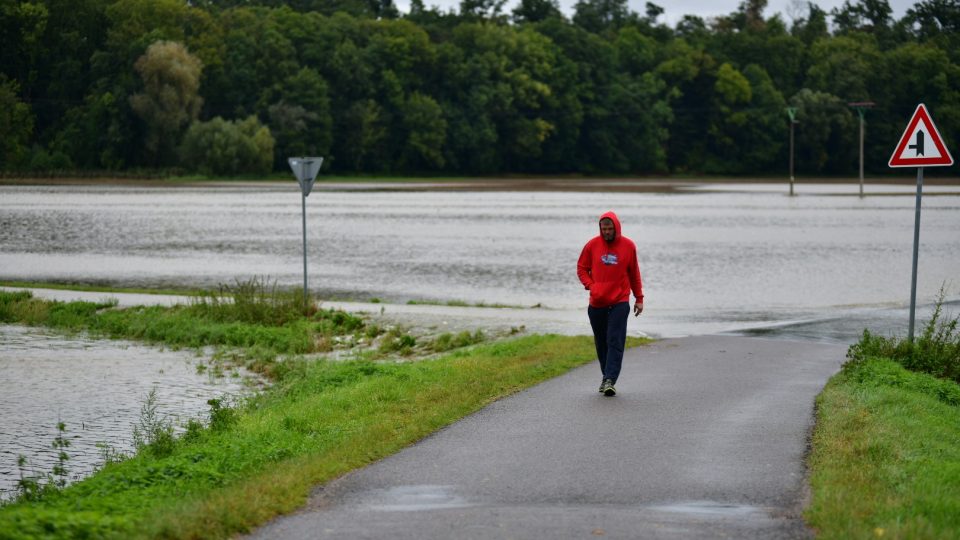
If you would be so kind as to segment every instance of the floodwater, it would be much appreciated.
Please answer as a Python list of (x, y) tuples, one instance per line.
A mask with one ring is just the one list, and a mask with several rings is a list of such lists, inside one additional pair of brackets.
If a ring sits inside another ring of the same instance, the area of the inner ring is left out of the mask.
[(52, 446), (59, 422), (65, 423), (64, 437), (71, 443), (65, 452), (71, 457), (66, 464), (70, 481), (87, 475), (103, 463), (102, 450), (97, 445), (102, 443), (121, 453), (133, 453), (132, 433), (149, 393), (154, 389), (156, 409), (160, 419), (181, 430), (189, 419), (205, 420), (209, 410), (208, 399), (219, 398), (229, 403), (249, 393), (250, 387), (239, 374), (198, 374), (197, 364), (203, 360), (190, 351), (173, 352), (122, 341), (93, 340), (82, 337), (65, 337), (44, 330), (19, 326), (0, 325), (0, 484), (0, 499), (12, 497), (21, 473), (17, 463), (20, 454), (28, 458), (25, 475), (50, 473), (57, 460), (57, 451)]
[[(915, 193), (914, 186), (867, 186), (867, 197), (857, 197), (857, 185), (797, 185), (797, 197), (789, 197), (782, 185), (716, 184), (663, 193), (592, 192), (426, 191), (317, 187), (307, 201), (309, 288), (326, 299), (405, 303), (411, 300), (539, 306), (537, 310), (503, 312), (511, 324), (571, 333), (570, 323), (536, 326), (539, 319), (575, 320), (578, 331), (586, 332), (584, 309), (587, 296), (575, 277), (575, 262), (585, 241), (597, 232), (598, 214), (613, 208), (638, 246), (646, 296), (645, 315), (631, 323), (631, 330), (657, 336), (696, 334), (859, 315), (866, 310), (901, 310), (909, 303)], [(228, 187), (0, 187), (0, 279), (94, 283), (129, 286), (211, 286), (266, 275), (283, 285), (302, 285), (301, 204), (295, 181), (288, 184)], [(948, 285), (948, 299), (960, 299), (960, 187), (927, 187), (923, 201), (918, 299), (922, 305), (934, 301), (942, 284)]]
[[(669, 192), (471, 191), (426, 190), (407, 186), (317, 186), (307, 201), (309, 287), (332, 307), (392, 314), (459, 328), (520, 327), (539, 332), (587, 333), (586, 296), (574, 273), (582, 244), (597, 232), (597, 216), (611, 208), (620, 215), (624, 231), (638, 246), (646, 296), (644, 315), (630, 322), (630, 333), (663, 336), (732, 332), (772, 337), (850, 342), (866, 327), (886, 333), (904, 332), (909, 301), (915, 201), (913, 186), (868, 187), (868, 197), (858, 198), (856, 185), (797, 186), (798, 196), (788, 197), (784, 185), (686, 185)], [(287, 287), (303, 283), (300, 191), (293, 183), (226, 187), (0, 186), (0, 279), (154, 287), (209, 287), (263, 275)], [(57, 337), (34, 329), (0, 326), (0, 490), (10, 490), (17, 478), (16, 455), (29, 455), (32, 468), (48, 472), (56, 456), (50, 447), (58, 420), (66, 423), (72, 475), (90, 470), (100, 462), (97, 441), (128, 452), (131, 432), (148, 391), (156, 387), (161, 411), (180, 419), (204, 415), (208, 398), (242, 391), (236, 379), (213, 380), (197, 375), (192, 353), (170, 353), (126, 343)], [(946, 283), (948, 308), (960, 307), (960, 187), (927, 187), (923, 201), (918, 292), (922, 318)], [(515, 310), (406, 304), (411, 301), (507, 304)]]

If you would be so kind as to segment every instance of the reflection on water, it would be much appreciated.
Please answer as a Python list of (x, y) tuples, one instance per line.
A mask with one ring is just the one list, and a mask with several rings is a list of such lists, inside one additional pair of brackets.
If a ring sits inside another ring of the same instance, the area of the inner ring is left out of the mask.
[[(909, 307), (901, 308), (869, 309), (855, 309), (843, 311), (837, 315), (810, 320), (765, 325), (739, 329), (728, 332), (732, 334), (757, 337), (824, 342), (848, 344), (854, 343), (862, 336), (865, 329), (869, 329), (873, 334), (888, 337), (906, 337), (909, 326)], [(922, 305), (917, 307), (915, 326), (915, 335), (920, 335), (932, 316), (935, 305)], [(942, 303), (942, 311), (939, 321), (948, 321), (960, 314), (960, 301), (950, 301)]]
[(177, 427), (191, 418), (204, 418), (209, 409), (207, 400), (213, 398), (233, 399), (248, 391), (241, 377), (228, 375), (220, 378), (197, 374), (198, 359), (194, 353), (163, 351), (126, 342), (95, 340), (78, 337), (65, 338), (33, 328), (0, 325), (0, 479), (0, 497), (11, 495), (19, 478), (17, 455), (25, 455), (29, 460), (27, 471), (50, 472), (58, 454), (51, 446), (58, 421), (66, 424), (70, 477), (84, 476), (103, 463), (97, 443), (106, 443), (121, 452), (128, 453), (132, 450), (132, 430), (140, 415), (140, 408), (151, 389), (156, 389), (157, 411)]
[[(587, 298), (575, 276), (575, 262), (585, 241), (595, 233), (598, 214), (612, 208), (621, 216), (625, 233), (638, 243), (647, 297), (645, 313), (636, 327), (657, 335), (673, 335), (836, 316), (860, 308), (901, 308), (909, 299), (914, 207), (910, 186), (883, 186), (883, 191), (900, 195), (856, 197), (856, 186), (803, 186), (799, 197), (787, 197), (780, 186), (710, 186), (711, 192), (692, 190), (678, 193), (454, 192), (315, 191), (307, 201), (310, 286), (323, 297), (361, 300), (373, 298), (403, 303), (411, 299), (497, 303), (581, 311)], [(255, 275), (268, 275), (285, 285), (297, 286), (302, 280), (300, 195), (293, 181), (272, 186), (232, 188), (0, 187), (0, 279), (41, 280), (157, 286), (212, 286)], [(923, 205), (918, 302), (930, 303), (943, 282), (954, 283), (949, 296), (956, 299), (960, 264), (960, 196), (929, 191)]]

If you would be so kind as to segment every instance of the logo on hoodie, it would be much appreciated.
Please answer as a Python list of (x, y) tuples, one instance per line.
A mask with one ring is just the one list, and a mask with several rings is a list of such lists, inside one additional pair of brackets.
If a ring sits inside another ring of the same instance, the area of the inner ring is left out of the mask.
[(601, 261), (606, 265), (618, 265), (618, 258), (616, 254), (610, 253), (601, 256)]

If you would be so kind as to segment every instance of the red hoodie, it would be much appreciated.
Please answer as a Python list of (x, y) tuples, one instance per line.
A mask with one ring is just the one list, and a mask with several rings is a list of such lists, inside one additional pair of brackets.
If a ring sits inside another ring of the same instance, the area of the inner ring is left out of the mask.
[(613, 241), (606, 243), (601, 234), (591, 239), (584, 247), (578, 261), (577, 272), (579, 279), (590, 292), (589, 305), (596, 308), (608, 307), (621, 302), (628, 302), (632, 290), (638, 302), (643, 302), (642, 284), (637, 255), (636, 246), (632, 240), (621, 235), (621, 226), (619, 220), (614, 212), (610, 211), (603, 214), (600, 219), (608, 218), (612, 220), (615, 228), (615, 236)]

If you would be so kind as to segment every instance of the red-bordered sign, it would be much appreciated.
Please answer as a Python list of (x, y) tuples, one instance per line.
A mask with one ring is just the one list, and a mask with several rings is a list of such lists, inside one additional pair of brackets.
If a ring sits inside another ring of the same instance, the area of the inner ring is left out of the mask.
[(888, 167), (914, 167), (951, 166), (954, 162), (928, 112), (923, 103), (919, 104), (888, 163)]

